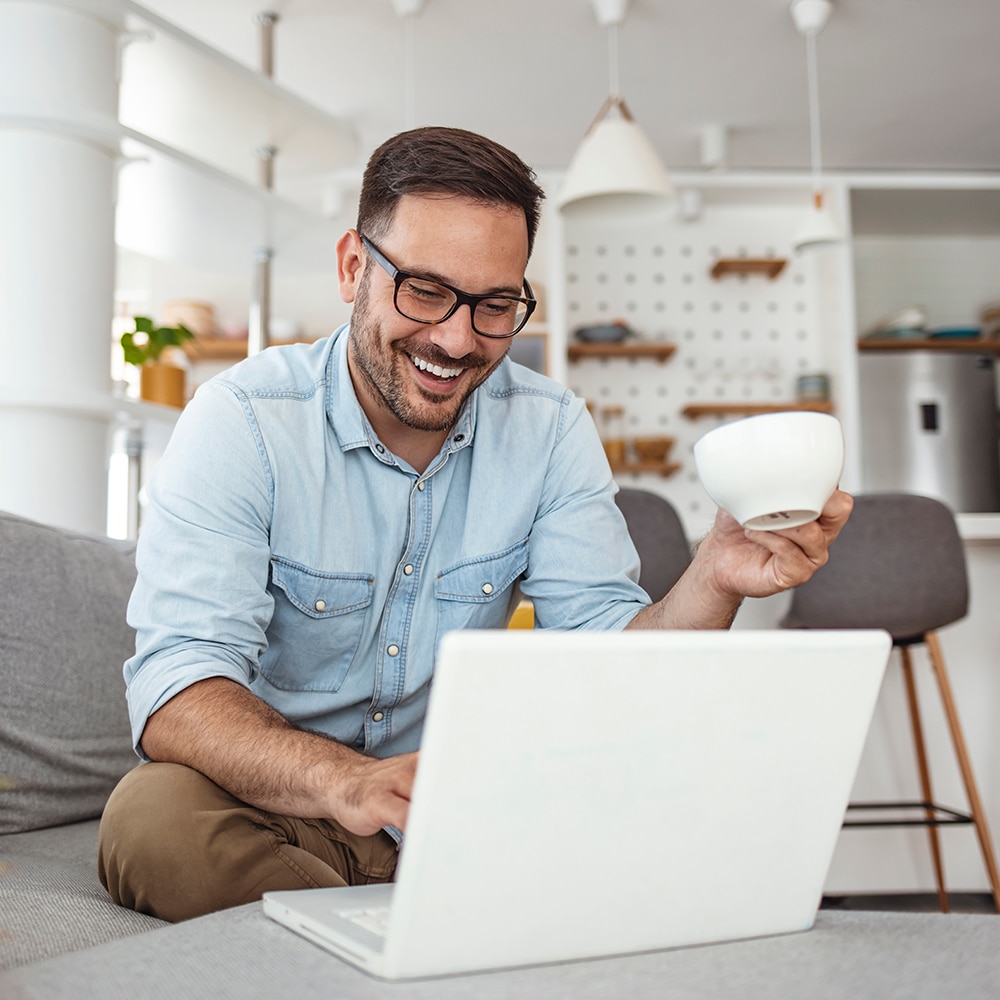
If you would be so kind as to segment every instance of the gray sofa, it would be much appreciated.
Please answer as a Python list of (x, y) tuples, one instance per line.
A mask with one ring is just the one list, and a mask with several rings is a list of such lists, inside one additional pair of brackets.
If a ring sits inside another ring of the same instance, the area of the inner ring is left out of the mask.
[(115, 906), (98, 880), (96, 869), (97, 829), (103, 806), (118, 780), (138, 762), (132, 750), (121, 665), (133, 648), (134, 638), (125, 620), (126, 605), (135, 576), (133, 544), (58, 529), (0, 512), (0, 865), (0, 969), (9, 968), (163, 926), (162, 921)]

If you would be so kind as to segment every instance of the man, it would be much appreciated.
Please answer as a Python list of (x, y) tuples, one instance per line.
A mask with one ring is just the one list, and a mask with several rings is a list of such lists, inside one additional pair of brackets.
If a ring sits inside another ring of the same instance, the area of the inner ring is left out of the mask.
[(374, 152), (365, 173), (357, 225), (337, 243), (339, 292), (353, 307), (351, 324), (320, 343), (267, 351), (201, 388), (183, 415), (149, 490), (150, 508), (138, 550), (138, 579), (130, 608), (138, 650), (125, 669), (136, 750), (149, 761), (125, 777), (108, 804), (102, 824), (99, 865), (102, 879), (116, 901), (172, 921), (256, 899), (266, 890), (390, 880), (408, 807), (437, 640), (452, 627), (504, 627), (521, 591), (533, 600), (539, 627), (570, 629), (728, 628), (744, 595), (763, 596), (803, 582), (821, 563), (850, 510), (850, 497), (836, 492), (819, 522), (781, 533), (746, 532), (721, 513), (674, 591), (654, 606), (636, 583), (638, 561), (613, 498), (616, 488), (585, 404), (565, 388), (504, 360), (512, 336), (526, 322), (534, 302), (525, 275), (543, 197), (529, 169), (508, 150), (472, 133), (435, 128), (399, 134)]

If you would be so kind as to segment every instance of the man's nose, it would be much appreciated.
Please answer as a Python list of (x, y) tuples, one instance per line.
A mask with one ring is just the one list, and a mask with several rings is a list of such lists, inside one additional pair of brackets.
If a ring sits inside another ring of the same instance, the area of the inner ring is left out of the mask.
[(430, 326), (433, 342), (452, 358), (458, 359), (474, 352), (478, 347), (477, 336), (472, 326), (472, 306), (463, 302), (448, 319), (441, 323)]

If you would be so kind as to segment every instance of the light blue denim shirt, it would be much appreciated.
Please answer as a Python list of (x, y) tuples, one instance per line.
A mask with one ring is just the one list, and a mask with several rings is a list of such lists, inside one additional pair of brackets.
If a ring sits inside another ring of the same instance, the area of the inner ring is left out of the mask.
[(650, 601), (637, 584), (638, 558), (613, 499), (616, 488), (593, 424), (581, 399), (551, 380), (506, 360), (471, 397), (437, 457), (422, 475), (389, 452), (376, 437), (357, 400), (347, 368), (348, 327), (314, 344), (273, 348), (225, 372), (200, 388), (183, 413), (148, 488), (149, 503), (137, 553), (138, 579), (129, 607), (129, 621), (137, 631), (137, 652), (124, 668), (136, 750), (148, 716), (184, 688), (201, 679), (222, 675), (248, 687), (292, 722), (380, 758), (418, 748), (438, 640), (447, 629), (504, 627), (522, 593), (533, 600), (538, 628), (621, 629)]

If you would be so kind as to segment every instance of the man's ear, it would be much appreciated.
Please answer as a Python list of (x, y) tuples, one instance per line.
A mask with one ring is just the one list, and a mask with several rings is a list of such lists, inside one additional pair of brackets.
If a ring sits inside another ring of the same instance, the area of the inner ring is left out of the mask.
[(359, 285), (364, 265), (363, 245), (357, 232), (353, 229), (347, 231), (340, 239), (337, 244), (337, 267), (339, 291), (342, 300), (346, 303), (354, 303)]

